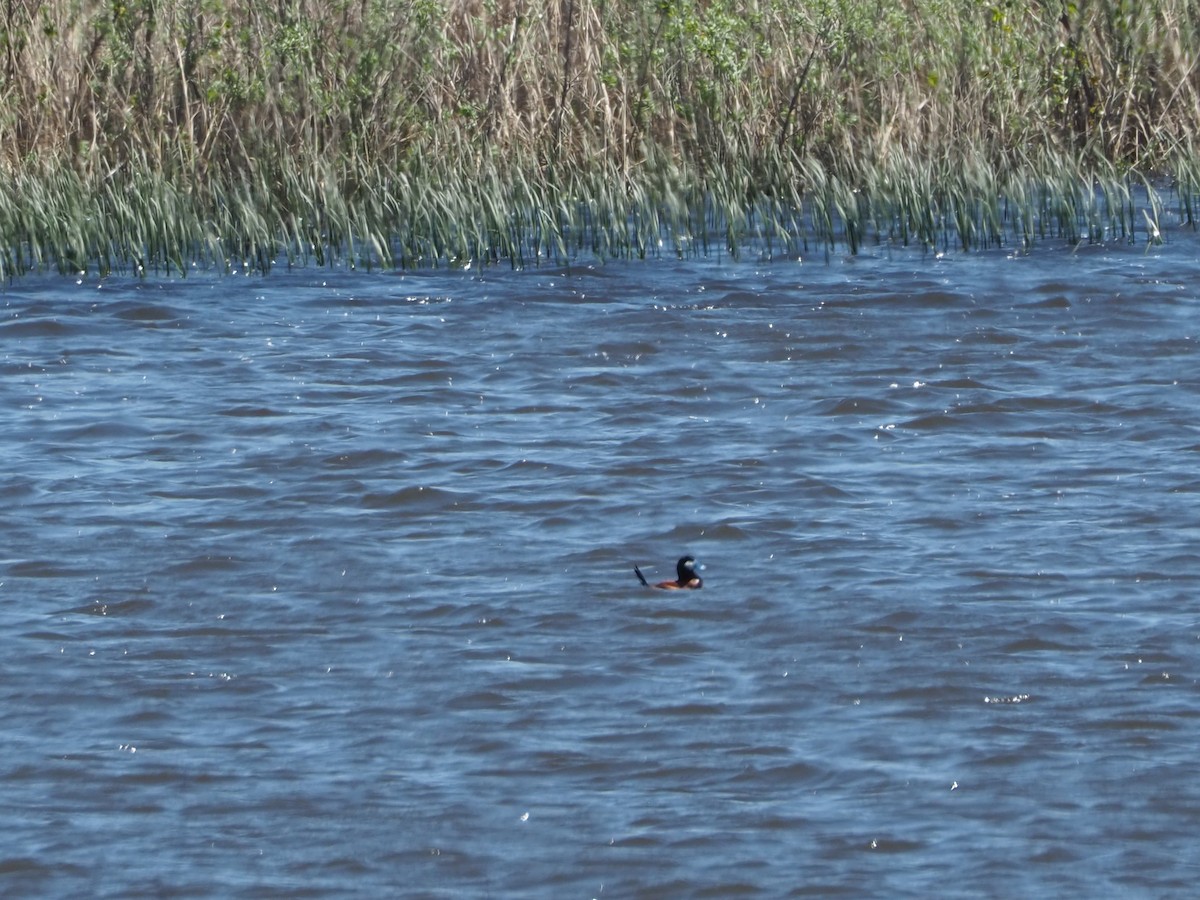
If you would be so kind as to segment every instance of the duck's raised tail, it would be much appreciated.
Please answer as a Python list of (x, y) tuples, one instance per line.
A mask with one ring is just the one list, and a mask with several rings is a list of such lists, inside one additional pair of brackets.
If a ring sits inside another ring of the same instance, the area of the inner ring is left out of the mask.
[(635, 564), (634, 571), (637, 577), (643, 586), (650, 586), (648, 582), (639, 568)]

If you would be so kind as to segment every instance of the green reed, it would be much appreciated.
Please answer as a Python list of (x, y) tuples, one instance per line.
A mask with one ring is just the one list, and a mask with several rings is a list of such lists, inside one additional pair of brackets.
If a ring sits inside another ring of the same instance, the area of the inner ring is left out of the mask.
[(418, 180), (407, 171), (361, 165), (347, 170), (323, 161), (297, 161), (200, 187), (149, 173), (84, 175), (69, 169), (23, 175), (0, 185), (0, 276), (8, 278), (30, 271), (187, 272), (195, 268), (267, 272), (276, 264), (399, 268), (499, 264), (523, 267), (596, 259), (761, 255), (777, 259), (860, 251), (875, 246), (911, 247), (929, 251), (1028, 248), (1043, 240), (1067, 243), (1158, 240), (1171, 221), (1189, 222), (1197, 190), (1195, 170), (1181, 167), (1169, 193), (1142, 177), (1107, 166), (1085, 167), (1055, 155), (1005, 173), (977, 165), (908, 165), (898, 156), (864, 172), (840, 173), (812, 159), (801, 160), (787, 180), (763, 190), (746, 171), (731, 177), (692, 173), (664, 159), (657, 170), (598, 169), (553, 176), (522, 166), (509, 170), (493, 162), (463, 178), (459, 169), (425, 160)]
[(929, 0), (873, 7), (856, 1), (726, 0), (581, 0), (535, 8), (517, 0), (283, 0), (268, 7), (176, 0), (99, 5), (54, 0), (0, 10), (6, 40), (0, 78), (0, 276), (32, 271), (268, 270), (276, 264), (404, 267), (485, 263), (529, 266), (554, 261), (761, 253), (771, 258), (859, 251), (874, 245), (970, 250), (1037, 243), (1148, 239), (1178, 218), (1193, 225), (1200, 178), (1192, 137), (1200, 127), (1195, 0), (1035, 5)]

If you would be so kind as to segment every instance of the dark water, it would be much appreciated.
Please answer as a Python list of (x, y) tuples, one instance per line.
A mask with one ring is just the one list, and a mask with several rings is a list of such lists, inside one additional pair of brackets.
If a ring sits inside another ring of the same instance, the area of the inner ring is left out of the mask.
[[(661, 262), (554, 271), (387, 274), (317, 271), (159, 282), (25, 279), (0, 295), (2, 366), (0, 757), (0, 893), (10, 896), (328, 897), (1190, 896), (1200, 872), (1199, 692), (1200, 243), (1184, 234), (1166, 247), (840, 260), (828, 264)], [(641, 590), (631, 564), (666, 579), (685, 550), (706, 564), (703, 592)]]

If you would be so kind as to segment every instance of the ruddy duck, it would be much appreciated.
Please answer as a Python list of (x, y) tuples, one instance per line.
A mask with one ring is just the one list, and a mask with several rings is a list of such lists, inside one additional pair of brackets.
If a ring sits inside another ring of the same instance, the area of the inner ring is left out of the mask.
[(643, 586), (651, 586), (660, 589), (668, 590), (687, 589), (700, 589), (703, 585), (702, 580), (697, 573), (695, 559), (690, 556), (680, 558), (677, 564), (677, 581), (665, 581), (651, 585), (637, 566), (634, 566), (634, 571)]

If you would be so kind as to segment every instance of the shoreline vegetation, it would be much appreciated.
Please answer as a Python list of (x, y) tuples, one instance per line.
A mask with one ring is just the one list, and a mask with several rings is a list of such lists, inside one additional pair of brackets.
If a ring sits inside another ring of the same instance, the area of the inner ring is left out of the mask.
[(0, 278), (36, 271), (187, 272), (195, 267), (266, 271), (279, 263), (411, 267), (505, 263), (517, 267), (572, 260), (755, 253), (774, 258), (855, 252), (876, 244), (932, 250), (1031, 246), (1043, 238), (1069, 242), (1154, 241), (1172, 222), (1195, 227), (1200, 190), (1200, 0), (990, 0), (624, 0), (281, 0), (269, 5), (210, 0), (53, 0), (0, 7)]

